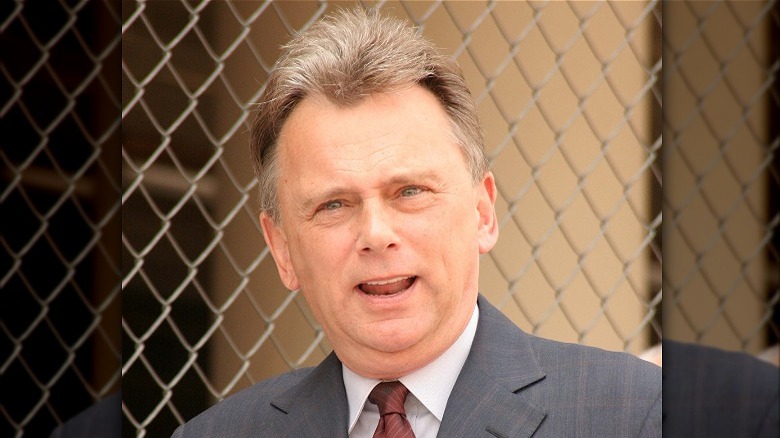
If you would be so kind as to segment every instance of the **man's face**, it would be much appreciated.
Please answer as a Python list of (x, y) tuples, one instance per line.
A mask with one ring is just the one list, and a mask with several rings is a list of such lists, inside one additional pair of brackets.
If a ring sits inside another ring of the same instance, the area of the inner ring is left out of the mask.
[(495, 183), (490, 173), (476, 186), (469, 173), (462, 153), (452, 137), (446, 113), (430, 92), (415, 84), (399, 92), (371, 95), (354, 107), (341, 107), (311, 96), (301, 101), (284, 125), (279, 140), (279, 191), (281, 223), (276, 225), (265, 213), (260, 219), (284, 284), (291, 290), (300, 289), (329, 338), (338, 357), (353, 371), (374, 378), (395, 378), (422, 367), (442, 354), (461, 334), (475, 306), (478, 283), (478, 256), (494, 247), (498, 232), (494, 209)]

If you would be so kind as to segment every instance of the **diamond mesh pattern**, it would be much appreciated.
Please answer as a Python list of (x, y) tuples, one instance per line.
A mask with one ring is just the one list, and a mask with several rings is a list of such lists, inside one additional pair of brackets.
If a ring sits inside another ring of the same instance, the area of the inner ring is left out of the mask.
[(119, 199), (121, 188), (119, 159), (120, 141), (119, 71), (104, 66), (120, 64), (120, 8), (118, 2), (75, 2), (39, 2), (32, 7), (22, 2), (5, 2), (0, 11), (0, 32), (2, 36), (0, 123), (3, 140), (0, 155), (2, 178), (0, 189), (0, 220), (4, 224), (0, 244), (0, 333), (0, 436), (47, 436), (56, 425), (120, 388), (120, 330)]
[[(123, 8), (123, 288), (125, 296), (123, 379), (126, 385), (144, 386), (143, 397), (125, 394), (125, 414), (131, 431), (153, 435), (170, 433), (169, 424), (183, 422), (208, 405), (256, 381), (293, 368), (317, 364), (331, 349), (301, 297), (282, 288), (258, 228), (254, 198), (257, 185), (245, 156), (249, 118), (266, 77), (287, 37), (333, 9), (350, 3), (276, 2), (135, 2)], [(660, 6), (656, 3), (516, 3), (385, 2), (365, 4), (416, 23), (423, 33), (458, 60), (476, 99), (486, 134), (488, 152), (499, 189), (500, 244), (483, 261), (480, 289), (522, 327), (543, 336), (639, 353), (657, 341), (660, 328), (656, 312), (660, 303), (660, 145)]]
[[(665, 80), (667, 107), (673, 110), (665, 113), (664, 133), (666, 146), (664, 204), (664, 233), (666, 244), (664, 266), (664, 331), (671, 338), (760, 354), (766, 343), (777, 344), (780, 294), (778, 243), (780, 171), (778, 152), (780, 137), (776, 121), (779, 113), (777, 40), (780, 17), (777, 1), (766, 2), (687, 2), (670, 5), (664, 16), (674, 20), (672, 30), (664, 34)], [(780, 364), (776, 351), (770, 361)]]
[[(4, 47), (14, 47), (20, 59), (2, 64), (1, 122), (8, 147), (0, 149), (3, 168), (0, 218), (15, 217), (14, 232), (2, 234), (0, 379), (14, 391), (2, 390), (0, 436), (46, 435), (53, 426), (123, 385), (124, 435), (162, 436), (218, 400), (267, 377), (320, 362), (331, 350), (328, 341), (301, 296), (282, 287), (257, 223), (256, 184), (247, 155), (248, 129), (253, 106), (285, 40), (328, 12), (355, 2), (124, 1), (54, 1), (33, 8), (18, 0), (0, 8)], [(481, 260), (480, 291), (523, 329), (550, 338), (641, 354), (659, 341), (663, 290), (664, 336), (757, 353), (777, 340), (779, 191), (778, 154), (778, 60), (771, 44), (780, 26), (777, 2), (664, 2), (644, 2), (358, 2), (408, 20), (459, 62), (477, 103), (498, 188), (499, 244)], [(121, 284), (122, 328), (109, 323), (118, 319)], [(121, 243), (105, 237), (117, 232), (121, 219)], [(666, 109), (661, 116), (662, 68)], [(121, 107), (121, 120), (110, 116)]]

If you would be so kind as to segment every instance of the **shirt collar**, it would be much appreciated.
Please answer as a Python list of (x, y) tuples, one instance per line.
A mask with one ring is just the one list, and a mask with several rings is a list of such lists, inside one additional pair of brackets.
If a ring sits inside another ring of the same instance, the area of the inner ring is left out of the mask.
[[(468, 355), (475, 335), (479, 316), (476, 304), (466, 327), (457, 340), (439, 357), (427, 365), (399, 379), (420, 402), (441, 422), (448, 399)], [(349, 409), (349, 425), (348, 432), (352, 430), (360, 415), (371, 391), (380, 380), (367, 378), (359, 375), (342, 364), (344, 385), (346, 390)]]

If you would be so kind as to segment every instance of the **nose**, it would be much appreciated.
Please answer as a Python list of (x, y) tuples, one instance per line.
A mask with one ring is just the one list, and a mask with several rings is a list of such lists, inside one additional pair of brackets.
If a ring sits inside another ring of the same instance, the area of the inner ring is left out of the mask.
[(392, 216), (388, 206), (383, 205), (382, 201), (376, 200), (371, 200), (363, 203), (360, 219), (359, 229), (356, 243), (358, 252), (363, 253), (380, 252), (397, 247), (398, 243), (398, 237), (395, 231), (396, 224), (393, 223)]

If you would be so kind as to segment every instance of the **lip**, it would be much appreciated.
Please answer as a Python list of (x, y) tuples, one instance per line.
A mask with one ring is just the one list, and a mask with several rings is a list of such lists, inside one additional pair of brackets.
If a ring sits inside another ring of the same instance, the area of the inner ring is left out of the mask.
[[(419, 278), (417, 275), (392, 275), (388, 276), (371, 278), (354, 285), (354, 291), (370, 303), (379, 304), (392, 304), (403, 300), (410, 295), (416, 288)], [(372, 295), (363, 291), (360, 286), (363, 284), (388, 284), (397, 281), (402, 281), (409, 278), (414, 278), (411, 286), (396, 293), (387, 295)]]

